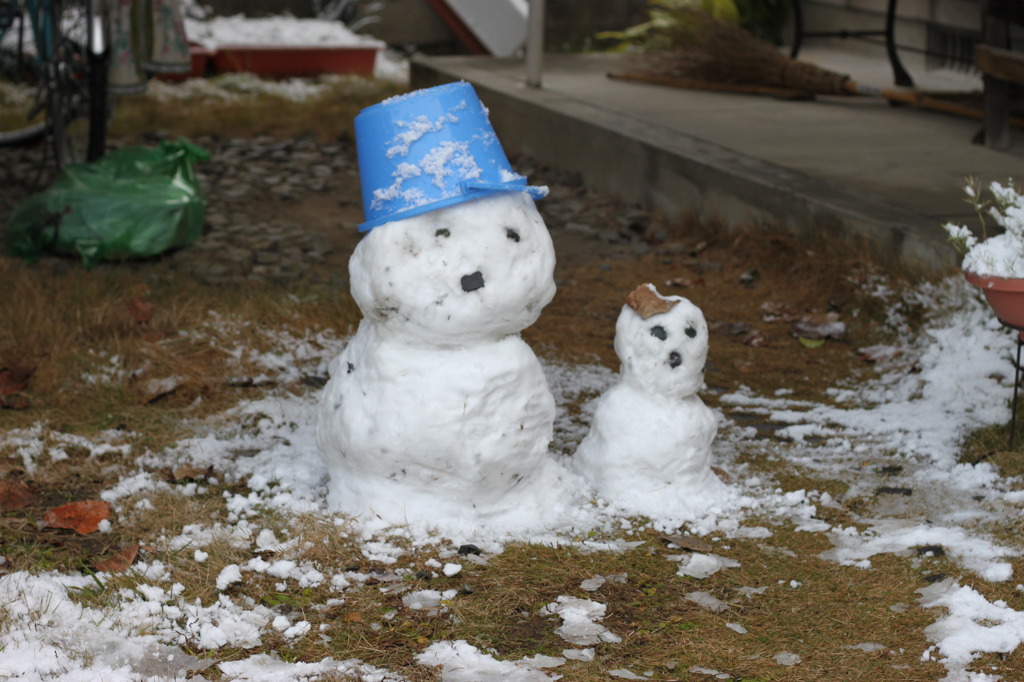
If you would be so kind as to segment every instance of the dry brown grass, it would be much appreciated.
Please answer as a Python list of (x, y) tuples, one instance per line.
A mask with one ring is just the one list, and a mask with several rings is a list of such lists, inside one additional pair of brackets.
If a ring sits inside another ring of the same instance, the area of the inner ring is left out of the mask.
[(207, 135), (231, 136), (268, 134), (284, 137), (314, 136), (323, 142), (341, 137), (352, 139), (351, 121), (361, 108), (401, 91), (396, 84), (353, 77), (342, 79), (324, 88), (323, 95), (298, 102), (270, 94), (249, 92), (236, 75), (210, 79), (210, 83), (236, 95), (233, 99), (197, 96), (189, 100), (171, 99), (161, 100), (153, 95), (160, 83), (151, 87), (147, 96), (127, 96), (119, 98), (111, 128), (112, 136), (134, 137), (144, 134), (161, 133), (192, 137)]
[[(188, 420), (210, 416), (265, 389), (229, 383), (228, 378), (256, 369), (230, 361), (223, 348), (275, 349), (265, 330), (345, 329), (359, 318), (346, 292), (310, 284), (207, 286), (161, 269), (158, 261), (83, 271), (60, 260), (32, 266), (1, 257), (0, 364), (32, 364), (28, 410), (0, 410), (0, 427), (8, 431), (41, 423), (46, 429), (88, 435), (123, 425), (133, 454), (97, 458), (80, 449), (30, 475), (12, 450), (0, 450), (0, 476), (29, 481), (41, 495), (36, 505), (0, 515), (0, 553), (22, 570), (88, 570), (126, 544), (158, 544), (144, 559), (168, 564), (186, 599), (208, 604), (217, 599), (216, 579), (223, 567), (259, 557), (307, 562), (329, 577), (351, 568), (376, 576), (401, 571), (398, 581), (351, 585), (343, 594), (325, 583), (309, 589), (251, 572), (227, 593), (312, 624), (311, 634), (292, 641), (268, 632), (259, 651), (192, 651), (198, 655), (224, 661), (266, 651), (294, 661), (358, 658), (419, 680), (437, 679), (437, 673), (414, 663), (414, 656), (436, 641), (464, 639), (504, 660), (573, 648), (553, 633), (560, 621), (539, 611), (563, 593), (607, 603), (605, 623), (624, 643), (599, 645), (595, 662), (569, 662), (554, 671), (571, 680), (608, 679), (608, 670), (621, 667), (662, 680), (711, 679), (687, 671), (695, 665), (727, 672), (733, 680), (935, 680), (945, 672), (939, 665), (918, 660), (927, 645), (922, 632), (938, 615), (919, 608), (917, 592), (934, 573), (947, 573), (976, 586), (989, 598), (1015, 599), (1014, 585), (994, 585), (971, 579), (945, 558), (917, 561), (891, 556), (873, 557), (871, 569), (842, 567), (817, 557), (831, 545), (821, 533), (798, 532), (774, 519), (751, 519), (773, 531), (767, 540), (716, 540), (716, 551), (742, 564), (701, 581), (677, 576), (672, 550), (651, 530), (636, 533), (644, 545), (621, 553), (586, 553), (576, 549), (512, 544), (480, 566), (462, 558), (463, 572), (449, 579), (427, 562), (454, 548), (442, 544), (409, 550), (395, 565), (373, 562), (361, 553), (362, 539), (332, 519), (261, 510), (253, 525), (297, 542), (282, 552), (257, 552), (251, 542), (215, 541), (203, 547), (207, 560), (196, 562), (192, 546), (172, 551), (159, 545), (193, 523), (212, 525), (228, 521), (224, 492), (246, 494), (245, 484), (205, 483), (206, 491), (186, 497), (170, 492), (146, 492), (150, 510), (137, 510), (131, 497), (108, 534), (78, 537), (64, 531), (37, 529), (36, 520), (55, 503), (94, 497), (132, 468), (136, 453), (161, 450), (194, 432)], [(766, 395), (781, 387), (792, 388), (796, 398), (823, 399), (822, 390), (867, 369), (853, 351), (884, 338), (879, 305), (848, 278), (864, 281), (876, 273), (868, 255), (837, 247), (809, 246), (787, 236), (728, 235), (713, 227), (684, 223), (665, 227), (684, 251), (612, 258), (590, 252), (565, 259), (557, 274), (566, 283), (525, 338), (549, 358), (618, 365), (611, 347), (613, 325), (626, 294), (643, 281), (655, 282), (663, 293), (686, 295), (703, 308), (710, 323), (745, 321), (769, 342), (763, 347), (745, 345), (742, 336), (714, 335), (707, 382), (716, 390), (745, 384)], [(164, 128), (186, 135), (277, 131), (277, 118), (288, 118), (288, 134), (344, 135), (356, 103), (332, 99), (280, 117), (282, 102), (267, 99), (241, 106), (207, 104), (202, 117), (182, 108), (125, 105), (114, 128), (132, 136)], [(837, 312), (850, 328), (849, 339), (805, 349), (784, 324), (763, 322), (759, 307), (766, 302), (782, 303), (801, 313)], [(743, 454), (739, 459), (786, 490), (817, 489), (841, 499), (848, 482), (824, 479), (768, 456)], [(182, 384), (168, 395), (141, 404), (139, 381), (124, 376), (93, 386), (79, 379), (117, 355), (122, 369), (148, 365), (150, 376), (182, 376)], [(400, 596), (414, 589), (459, 590), (443, 615), (431, 616), (405, 608)], [(146, 580), (129, 570), (76, 597), (89, 605), (115, 607), (120, 589), (132, 589)], [(707, 591), (731, 605), (724, 613), (710, 613), (684, 597), (694, 590)], [(1024, 666), (1019, 653), (1003, 659), (988, 656), (983, 661), (1011, 680)], [(832, 524), (854, 525), (856, 508), (820, 508), (819, 517)], [(627, 573), (626, 583), (608, 582), (593, 594), (579, 589), (584, 578)], [(154, 318), (143, 323), (130, 314), (127, 301), (140, 298), (153, 304)], [(801, 655), (801, 664), (785, 668), (772, 659), (783, 650)], [(1013, 453), (995, 453), (1001, 467), (1015, 473)], [(888, 648), (872, 653), (847, 647), (875, 641)], [(762, 595), (743, 597), (742, 587), (767, 587)], [(751, 269), (758, 272), (752, 287), (739, 281)], [(979, 437), (978, 453), (996, 449)], [(726, 623), (740, 623), (746, 635), (727, 628)], [(213, 312), (228, 323), (209, 325)], [(152, 473), (172, 482), (170, 470)], [(1012, 560), (1019, 575), (1024, 561)]]
[[(346, 293), (329, 289), (284, 291), (279, 287), (254, 283), (214, 288), (183, 276), (147, 283), (129, 267), (108, 267), (89, 272), (76, 267), (47, 269), (0, 257), (0, 274), (8, 293), (0, 303), (0, 367), (16, 365), (35, 368), (26, 394), (34, 404), (67, 428), (108, 428), (145, 422), (151, 429), (164, 411), (151, 409), (157, 399), (170, 411), (170, 420), (201, 397), (202, 403), (192, 416), (214, 413), (237, 400), (243, 387), (229, 385), (230, 377), (255, 373), (254, 369), (225, 351), (237, 346), (257, 351), (269, 350), (270, 342), (261, 330), (282, 330), (299, 336), (313, 328), (342, 328), (358, 320), (358, 312)], [(146, 368), (139, 377), (124, 376), (92, 386), (81, 377), (115, 365), (126, 370)], [(180, 386), (167, 397), (152, 398), (145, 385), (149, 377), (180, 377)], [(40, 417), (37, 411), (4, 411), (7, 426), (26, 426)], [(152, 318), (143, 322), (132, 314), (131, 303), (140, 300), (152, 305)], [(227, 324), (209, 324), (217, 315), (228, 319)], [(198, 338), (189, 334), (202, 329)], [(229, 324), (236, 319), (247, 324)]]
[[(669, 242), (686, 246), (681, 253), (666, 254), (656, 247), (644, 255), (592, 261), (560, 273), (566, 281), (537, 323), (523, 335), (534, 346), (567, 361), (592, 362), (596, 359), (613, 369), (619, 366), (612, 347), (614, 325), (628, 292), (643, 282), (653, 282), (663, 294), (684, 296), (700, 307), (712, 329), (706, 379), (711, 391), (744, 384), (768, 395), (780, 388), (791, 389), (796, 399), (822, 399), (825, 389), (869, 367), (856, 357), (856, 349), (883, 341), (891, 331), (884, 326), (884, 303), (866, 294), (866, 284), (884, 272), (866, 249), (827, 243), (808, 246), (792, 236), (769, 233), (728, 234), (714, 227), (686, 221), (665, 225)], [(765, 322), (761, 306), (776, 303), (797, 315), (822, 316), (832, 312), (848, 326), (847, 339), (829, 341), (819, 348), (803, 348), (787, 322)], [(737, 334), (716, 333), (715, 324), (736, 322), (747, 324), (749, 331)], [(761, 332), (765, 344), (756, 347), (745, 342), (749, 332)], [(740, 278), (753, 272), (754, 284), (745, 284)]]

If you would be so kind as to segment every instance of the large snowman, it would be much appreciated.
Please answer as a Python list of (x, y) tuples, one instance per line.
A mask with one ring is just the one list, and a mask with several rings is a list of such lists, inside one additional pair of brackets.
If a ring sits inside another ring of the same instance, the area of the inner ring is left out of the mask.
[(697, 394), (703, 384), (705, 362), (708, 349), (708, 327), (700, 309), (682, 296), (661, 296), (651, 284), (639, 286), (629, 296), (617, 320), (614, 347), (621, 362), (619, 381), (598, 399), (590, 430), (570, 460), (570, 466), (582, 475), (602, 497), (624, 511), (655, 517), (689, 515), (716, 506), (727, 494), (727, 489), (711, 469), (711, 446), (717, 432), (717, 418)]
[(537, 358), (518, 333), (534, 323), (554, 294), (554, 245), (532, 200), (546, 195), (546, 188), (531, 187), (512, 170), (473, 88), (464, 82), (414, 92), (367, 108), (355, 120), (366, 222), (359, 227), (365, 233), (349, 262), (351, 292), (363, 315), (356, 334), (334, 363), (321, 402), (316, 438), (330, 475), (329, 502), (333, 509), (398, 524), (463, 519), (473, 523), (510, 516), (543, 523), (543, 511), (551, 506), (559, 470), (547, 453), (556, 408)]

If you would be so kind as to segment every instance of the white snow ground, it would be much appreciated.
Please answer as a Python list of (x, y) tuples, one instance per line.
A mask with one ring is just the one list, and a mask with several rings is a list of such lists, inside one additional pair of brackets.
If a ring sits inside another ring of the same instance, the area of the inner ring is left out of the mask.
[[(904, 335), (898, 358), (881, 364), (873, 381), (834, 390), (836, 406), (795, 401), (785, 396), (758, 396), (745, 389), (723, 397), (727, 412), (740, 411), (777, 426), (789, 442), (760, 438), (755, 427), (740, 425), (723, 413), (715, 458), (736, 477), (737, 499), (691, 518), (654, 519), (656, 527), (736, 537), (768, 537), (772, 532), (749, 521), (751, 516), (793, 520), (806, 532), (827, 533), (835, 546), (822, 557), (866, 569), (878, 553), (912, 556), (914, 547), (939, 543), (972, 582), (1015, 580), (1006, 558), (1020, 555), (1021, 547), (997, 543), (986, 533), (989, 518), (1020, 518), (1024, 499), (1020, 480), (1001, 478), (987, 462), (972, 466), (955, 463), (959, 438), (971, 428), (1008, 420), (1014, 338), (996, 324), (987, 307), (963, 281), (955, 279), (908, 293), (936, 310), (926, 326)], [(137, 452), (137, 467), (101, 496), (121, 515), (145, 513), (145, 496), (158, 490), (190, 495), (204, 492), (194, 484), (172, 486), (153, 472), (188, 462), (199, 468), (210, 467), (245, 491), (225, 496), (229, 523), (189, 525), (181, 535), (154, 540), (161, 549), (194, 551), (198, 563), (211, 543), (226, 541), (252, 552), (252, 559), (224, 569), (215, 579), (221, 598), (207, 607), (183, 598), (172, 568), (154, 559), (133, 566), (145, 580), (135, 591), (124, 590), (115, 606), (101, 609), (81, 605), (69, 592), (95, 584), (90, 576), (14, 572), (0, 576), (0, 678), (19, 680), (143, 680), (152, 675), (201, 670), (209, 664), (179, 649), (186, 641), (201, 648), (258, 647), (270, 631), (297, 638), (308, 635), (309, 623), (225, 591), (255, 573), (274, 576), (283, 590), (329, 584), (342, 600), (346, 589), (368, 579), (357, 573), (325, 574), (319, 566), (299, 561), (260, 558), (267, 548), (283, 553), (295, 542), (259, 525), (260, 509), (274, 509), (284, 515), (322, 511), (326, 495), (325, 472), (312, 437), (318, 396), (313, 389), (302, 395), (285, 394), (239, 405), (220, 418), (197, 426), (195, 436), (164, 452)], [(924, 633), (934, 645), (920, 653), (925, 660), (940, 660), (949, 670), (948, 680), (996, 680), (970, 667), (981, 652), (1012, 652), (1024, 639), (1024, 614), (951, 578), (921, 591), (921, 606), (935, 609), (935, 623)], [(463, 642), (436, 642), (418, 658), (423, 665), (442, 666), (445, 679), (554, 679), (545, 669), (594, 655), (587, 642), (611, 642), (620, 636), (600, 624), (604, 604), (566, 595), (549, 606), (553, 630), (567, 640), (565, 656), (504, 662)], [(816, 506), (841, 502), (815, 490), (784, 491), (735, 462), (736, 452), (752, 448), (851, 485), (849, 496), (863, 496), (881, 485), (913, 487), (914, 495), (888, 507), (880, 501), (857, 521), (864, 529), (833, 527), (815, 517)], [(577, 544), (582, 525), (515, 537), (494, 528), (454, 536), (448, 544), (425, 528), (386, 529), (369, 524), (353, 529), (367, 560), (386, 563), (426, 545), (438, 548), (469, 542), (496, 553), (505, 540)], [(260, 381), (293, 381), (304, 373), (322, 372), (345, 341), (323, 332), (300, 339), (280, 333), (277, 352), (248, 356), (266, 369)], [(369, 680), (399, 679), (355, 660), (290, 663), (262, 654), (219, 666), (232, 679), (309, 679), (334, 670)], [(599, 393), (614, 380), (607, 368), (547, 363), (545, 369), (559, 405)], [(0, 444), (31, 468), (62, 457), (67, 438), (41, 439), (44, 427), (3, 433)], [(612, 540), (585, 544), (596, 551), (612, 551), (634, 545), (632, 524), (601, 504), (585, 508), (580, 518)], [(590, 412), (574, 419), (560, 409), (553, 450), (571, 450), (583, 434)], [(735, 562), (711, 555), (680, 555), (680, 575), (728, 570)], [(106, 433), (92, 440), (75, 437), (75, 447), (88, 447), (98, 457), (124, 451), (124, 433)], [(406, 595), (406, 607), (442, 610), (456, 595), (426, 590)], [(120, 381), (108, 358), (101, 358), (92, 381)], [(445, 572), (454, 575), (465, 558), (440, 549)], [(895, 475), (879, 475), (877, 466), (887, 462), (903, 468)], [(891, 296), (893, 324), (900, 325), (900, 302)], [(211, 320), (211, 328), (235, 323), (223, 316)], [(414, 549), (402, 549), (393, 538), (405, 538)], [(245, 349), (224, 349), (240, 357)], [(785, 660), (799, 666), (798, 655)]]

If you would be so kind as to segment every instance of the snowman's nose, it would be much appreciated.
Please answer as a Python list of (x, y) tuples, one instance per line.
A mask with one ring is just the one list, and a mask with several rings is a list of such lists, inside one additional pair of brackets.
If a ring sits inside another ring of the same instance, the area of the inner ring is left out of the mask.
[(485, 285), (483, 275), (479, 270), (471, 274), (461, 277), (461, 285), (463, 290), (468, 293), (483, 288)]

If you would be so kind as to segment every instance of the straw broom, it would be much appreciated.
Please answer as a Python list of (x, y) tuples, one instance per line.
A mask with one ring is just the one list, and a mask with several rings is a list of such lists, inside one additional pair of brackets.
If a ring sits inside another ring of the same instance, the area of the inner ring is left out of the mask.
[[(758, 38), (737, 25), (719, 21), (706, 12), (690, 8), (679, 8), (673, 13), (677, 20), (672, 25), (659, 28), (659, 43), (672, 45), (672, 49), (635, 54), (632, 59), (633, 71), (610, 73), (610, 77), (654, 82), (681, 87), (747, 92), (791, 98), (810, 98), (816, 95), (853, 95), (880, 96), (892, 102), (912, 105), (983, 120), (981, 110), (912, 90), (880, 89), (855, 83), (849, 76), (789, 57), (770, 44)], [(1014, 120), (1013, 125), (1022, 125), (1022, 121)]]
[(848, 94), (849, 77), (806, 62), (791, 59), (770, 44), (756, 37), (737, 25), (720, 21), (703, 11), (690, 8), (675, 9), (673, 25), (659, 28), (660, 43), (672, 45), (670, 50), (643, 53), (633, 56), (635, 74), (720, 84), (754, 86), (826, 95)]

